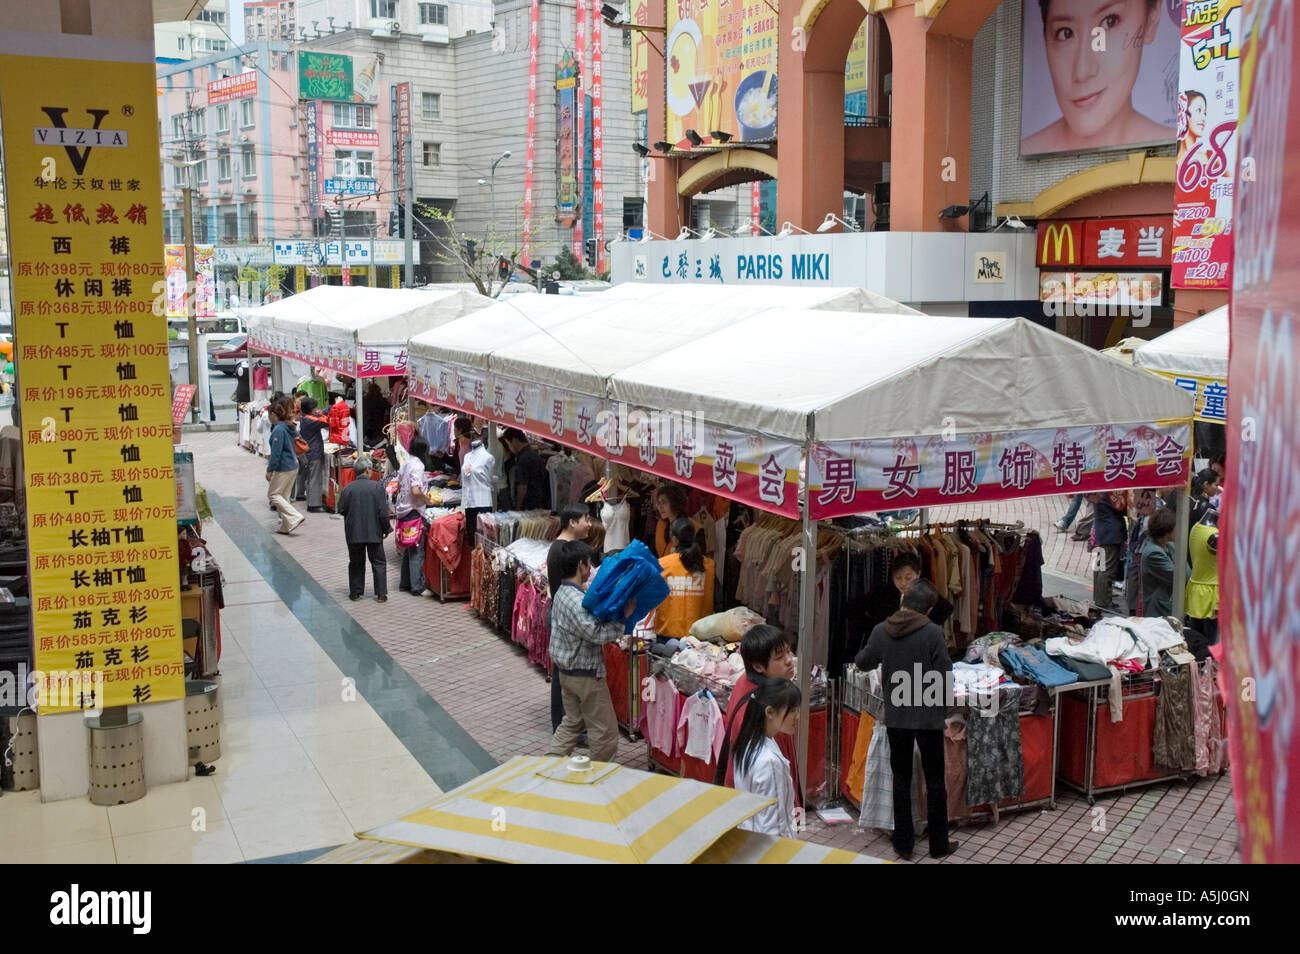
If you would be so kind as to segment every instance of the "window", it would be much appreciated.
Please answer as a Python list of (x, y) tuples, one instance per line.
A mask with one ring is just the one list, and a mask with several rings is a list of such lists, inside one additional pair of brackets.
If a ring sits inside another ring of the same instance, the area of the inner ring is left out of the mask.
[(374, 151), (335, 151), (335, 177), (342, 178), (373, 178), (374, 172)]
[(397, 0), (370, 0), (371, 18), (396, 18), (397, 14)]
[(227, 182), (231, 181), (232, 175), (232, 169), (230, 152), (222, 152), (218, 153), (218, 181), (223, 182)]
[(201, 138), (206, 136), (206, 108), (201, 108), (194, 111), (192, 131), (195, 137)]
[(178, 115), (171, 118), (173, 139), (180, 141), (185, 140), (184, 120), (182, 116)]
[(423, 165), (426, 167), (440, 167), (440, 151), (441, 147), (440, 143), (423, 142)]
[(185, 49), (185, 37), (177, 37), (178, 50), (183, 52)]
[(447, 8), (446, 4), (430, 3), (419, 3), (420, 24), (447, 26)]
[(229, 109), (226, 104), (221, 104), (216, 107), (216, 132), (221, 133), (226, 132), (230, 130), (230, 124)]
[(196, 184), (200, 186), (204, 186), (208, 184), (208, 170), (206, 161), (202, 161), (198, 165), (194, 167), (196, 176)]
[(252, 144), (247, 144), (242, 147), (241, 154), (241, 171), (243, 178), (252, 178), (256, 176), (256, 155)]
[(368, 129), (374, 128), (373, 110), (371, 106), (361, 105), (340, 104), (336, 103), (333, 107), (333, 127)]
[(226, 241), (237, 241), (239, 237), (239, 216), (237, 211), (227, 206), (223, 206), (220, 213), (221, 225), (221, 240)]
[(428, 120), (440, 120), (441, 100), (440, 93), (428, 92), (422, 93), (422, 111), (423, 119)]
[(255, 106), (254, 101), (250, 98), (243, 98), (240, 103), (241, 115), (241, 128), (247, 128), (254, 126), (254, 110)]

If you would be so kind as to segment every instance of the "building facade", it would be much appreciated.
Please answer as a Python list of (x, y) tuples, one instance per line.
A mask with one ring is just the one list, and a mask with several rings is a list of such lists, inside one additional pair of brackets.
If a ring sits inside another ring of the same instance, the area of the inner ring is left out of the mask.
[(226, 51), (237, 44), (238, 38), (232, 38), (229, 14), (229, 0), (209, 0), (192, 20), (160, 23), (154, 25), (156, 55), (160, 63), (182, 61), (203, 58)]
[(244, 20), (244, 42), (255, 42), (268, 40), (289, 42), (294, 39), (296, 18), (295, 0), (263, 0), (243, 4)]

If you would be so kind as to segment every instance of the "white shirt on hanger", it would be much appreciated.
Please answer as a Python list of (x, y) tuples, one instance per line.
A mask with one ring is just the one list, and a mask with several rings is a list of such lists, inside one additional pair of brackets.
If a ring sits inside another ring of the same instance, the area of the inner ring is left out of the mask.
[(495, 466), (495, 459), (480, 441), (475, 441), (463, 460), (461, 470), (462, 500), (464, 507), (468, 509), (489, 508), (493, 507), (493, 496), (494, 486), (493, 473)]
[(604, 553), (613, 553), (626, 548), (630, 543), (630, 507), (624, 499), (616, 502), (606, 501), (600, 512), (600, 518), (605, 530), (604, 545)]

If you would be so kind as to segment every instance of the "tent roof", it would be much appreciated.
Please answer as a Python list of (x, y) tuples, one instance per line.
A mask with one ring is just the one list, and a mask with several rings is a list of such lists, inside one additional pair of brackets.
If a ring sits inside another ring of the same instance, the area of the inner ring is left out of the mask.
[(1144, 369), (1175, 374), (1187, 374), (1226, 381), (1229, 337), (1229, 319), (1228, 306), (1224, 305), (1148, 342), (1134, 351), (1134, 364)]
[(854, 287), (746, 286), (728, 287), (713, 285), (654, 285), (626, 282), (612, 287), (607, 294), (608, 298), (637, 301), (662, 307), (680, 307), (695, 310), (717, 307), (729, 308), (780, 307), (784, 308), (922, 315), (919, 311), (866, 289)]
[(1024, 319), (927, 318), (923, 326), (887, 315), (772, 309), (732, 322), (613, 374), (613, 397), (632, 405), (693, 412), (708, 421), (804, 442), (809, 414), (815, 414), (814, 441), (915, 436), (938, 433), (949, 425), (962, 433), (1190, 418), (1194, 399), (1186, 391), (1100, 354)]
[(525, 337), (540, 335), (552, 327), (570, 320), (591, 306), (592, 299), (545, 295), (523, 295), (500, 299), (474, 314), (416, 335), (410, 340), (408, 349), (411, 355), (452, 362), (468, 367), (485, 368), (488, 355), (494, 350)]
[(292, 332), (322, 338), (355, 338), (360, 345), (404, 344), (411, 336), (432, 327), (451, 321), (491, 304), (488, 299), (462, 287), (413, 289), (389, 289), (360, 286), (320, 286), (253, 310), (249, 314), (250, 328)]

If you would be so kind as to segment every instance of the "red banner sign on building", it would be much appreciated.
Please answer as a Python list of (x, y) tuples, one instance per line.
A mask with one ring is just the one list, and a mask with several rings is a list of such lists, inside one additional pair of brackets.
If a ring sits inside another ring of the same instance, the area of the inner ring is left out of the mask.
[(209, 106), (257, 95), (258, 90), (257, 71), (247, 71), (207, 83), (207, 101)]
[(577, 261), (582, 262), (584, 253), (583, 232), (583, 214), (584, 204), (583, 189), (585, 185), (585, 126), (587, 70), (586, 53), (586, 5), (579, 0), (575, 5), (575, 58), (577, 65), (577, 82), (574, 99), (575, 103), (576, 131), (574, 146), (574, 167), (576, 171), (577, 185), (575, 199), (577, 213), (573, 226), (572, 253)]
[(1171, 217), (1142, 217), (1124, 219), (1056, 220), (1043, 221), (1038, 224), (1036, 262), (1040, 268), (1087, 266), (1099, 268), (1156, 268), (1169, 266), (1173, 229)]
[(602, 57), (603, 35), (601, 11), (602, 0), (593, 0), (592, 14), (591, 75), (592, 121), (593, 211), (593, 236), (596, 246), (596, 273), (604, 273), (606, 269), (606, 251), (604, 245), (603, 121), (602, 116)]
[(539, 31), (539, 16), (540, 0), (531, 0), (530, 12), (529, 66), (527, 119), (521, 256), (524, 266), (530, 265), (531, 249), (534, 171)]
[(760, 233), (761, 203), (761, 184), (756, 181), (751, 184), (751, 231), (753, 236), (757, 237)]

